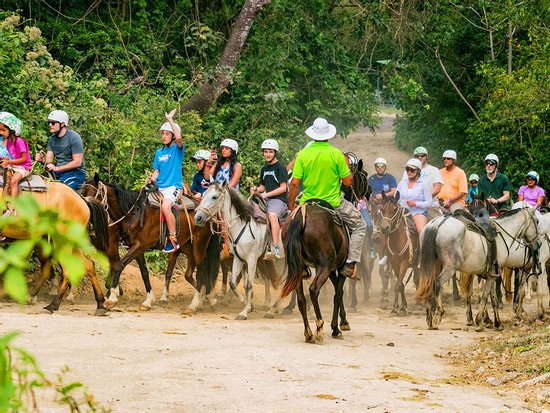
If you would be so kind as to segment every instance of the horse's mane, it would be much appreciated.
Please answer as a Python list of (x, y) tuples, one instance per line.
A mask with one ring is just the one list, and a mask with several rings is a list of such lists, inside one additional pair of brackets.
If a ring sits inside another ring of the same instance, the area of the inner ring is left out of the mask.
[(123, 188), (117, 185), (108, 185), (112, 188), (114, 188), (115, 193), (117, 197), (119, 205), (121, 209), (124, 213), (128, 212), (136, 202), (141, 192), (133, 190)]
[(243, 220), (247, 220), (252, 218), (254, 213), (252, 204), (245, 199), (240, 193), (232, 188), (227, 188), (231, 201), (232, 205), (236, 210), (238, 214)]
[(499, 216), (501, 217), (508, 217), (512, 216), (516, 214), (520, 211), (527, 208), (516, 208), (518, 209), (507, 210), (509, 211), (504, 212)]

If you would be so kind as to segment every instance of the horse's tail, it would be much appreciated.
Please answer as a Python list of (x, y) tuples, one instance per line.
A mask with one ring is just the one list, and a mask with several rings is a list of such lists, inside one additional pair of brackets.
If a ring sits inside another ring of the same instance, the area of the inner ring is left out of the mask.
[(505, 297), (507, 302), (511, 302), (513, 297), (512, 296), (512, 283), (513, 269), (507, 267), (503, 267), (502, 270), (502, 278), (504, 286), (505, 292)]
[(108, 219), (107, 212), (99, 201), (91, 197), (86, 197), (84, 199), (90, 211), (90, 220), (89, 222), (93, 228), (94, 233), (91, 237), (92, 244), (100, 251), (107, 252), (109, 236), (108, 233)]
[(436, 244), (436, 240), (438, 229), (428, 224), (423, 230), (420, 257), (421, 279), (416, 294), (417, 299), (426, 302), (430, 299), (434, 291), (435, 280), (437, 275), (438, 259)]
[(460, 295), (463, 297), (467, 297), (469, 292), (469, 287), (472, 277), (474, 277), (474, 274), (469, 274), (461, 272), (460, 275), (459, 287), (460, 289)]
[(282, 287), (281, 297), (284, 298), (297, 288), (302, 279), (303, 263), (303, 256), (302, 245), (303, 231), (304, 227), (302, 223), (302, 217), (303, 211), (299, 211), (290, 222), (288, 226), (284, 243), (284, 248), (286, 256), (287, 274), (283, 288)]

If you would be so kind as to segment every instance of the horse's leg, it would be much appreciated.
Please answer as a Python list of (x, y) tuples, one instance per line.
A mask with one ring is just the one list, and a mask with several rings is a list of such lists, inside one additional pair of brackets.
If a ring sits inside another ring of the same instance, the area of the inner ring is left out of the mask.
[(140, 269), (140, 273), (146, 290), (146, 298), (144, 302), (140, 305), (140, 311), (147, 311), (151, 309), (153, 302), (154, 304), (155, 298), (154, 294), (152, 291), (149, 275), (145, 259), (144, 254), (139, 254), (136, 258), (136, 260)]
[(34, 300), (44, 283), (54, 275), (53, 269), (53, 265), (51, 259), (44, 257), (40, 250), (39, 252), (39, 259), (41, 267), (41, 272), (39, 278), (35, 282), (33, 287), (29, 291), (30, 300)]
[(114, 274), (110, 291), (109, 297), (105, 303), (105, 307), (109, 310), (113, 309), (116, 305), (118, 303), (119, 287), (120, 276), (123, 270), (129, 262), (136, 258), (139, 254), (143, 254), (143, 248), (141, 247), (141, 243), (134, 243), (129, 249), (125, 255), (116, 263), (114, 270)]
[(257, 263), (257, 269), (261, 276), (264, 282), (264, 302), (261, 309), (269, 309), (271, 306), (271, 295), (270, 280), (267, 274), (268, 270), (264, 260), (259, 259)]
[(445, 312), (443, 304), (442, 295), (442, 291), (443, 285), (450, 280), (455, 273), (456, 272), (455, 268), (443, 268), (441, 272), (435, 281), (434, 289), (435, 303), (435, 308), (433, 312), (433, 328), (437, 329)]
[[(345, 277), (339, 276), (337, 272), (333, 272), (336, 274), (336, 285), (334, 285), (335, 291), (335, 300), (337, 297), (336, 292), (340, 291), (339, 298), (338, 302), (334, 302), (338, 305), (339, 309), (340, 321), (340, 327), (342, 331), (347, 331), (351, 330), (349, 323), (347, 320), (344, 302), (343, 298), (343, 294), (345, 282)], [(333, 338), (342, 338), (341, 332), (335, 330), (332, 324), (331, 325), (333, 330), (332, 334)]]
[[(357, 312), (357, 282), (352, 282), (348, 283), (348, 292), (350, 300), (349, 311), (354, 313)], [(363, 272), (359, 273), (362, 279), (363, 275), (362, 273)]]
[(381, 297), (379, 305), (379, 309), (387, 309), (389, 302), (388, 296), (389, 292), (389, 280), (391, 276), (392, 271), (389, 265), (379, 266), (380, 275), (382, 283)]
[[(476, 331), (483, 331), (485, 327), (483, 320), (486, 310), (488, 297), (491, 295), (491, 289), (495, 289), (495, 276), (488, 273), (483, 289), (482, 295), (478, 309), (478, 312), (475, 318)], [(496, 305), (498, 308), (498, 301), (496, 301)], [(495, 293), (495, 299), (497, 294)]]
[(369, 258), (367, 262), (369, 264), (365, 264), (365, 275), (360, 277), (363, 281), (363, 302), (364, 304), (368, 304), (370, 300), (370, 291), (372, 279), (373, 260)]
[(502, 279), (500, 276), (496, 278), (495, 283), (496, 296), (497, 300), (497, 305), (501, 308), (503, 307), (502, 296)]
[(296, 306), (297, 302), (297, 295), (296, 291), (292, 291), (290, 301), (288, 305), (283, 309), (282, 314), (287, 314), (285, 315), (291, 314)]
[[(244, 282), (246, 301), (244, 309), (242, 310), (236, 318), (238, 320), (246, 320), (248, 317), (248, 313), (253, 310), (252, 300), (253, 298), (253, 286), (257, 268), (258, 256), (252, 252), (247, 258), (247, 271), (245, 279), (244, 277)], [(234, 282), (235, 264), (235, 261), (239, 261), (241, 260), (235, 260), (233, 266), (232, 283)], [(268, 283), (266, 279), (266, 286)], [(240, 273), (240, 270), (236, 273)]]
[(537, 315), (539, 319), (544, 320), (545, 316), (543, 301), (544, 291), (544, 283), (543, 281), (546, 274), (547, 269), (545, 265), (541, 265), (542, 273), (538, 275), (537, 284)]
[(321, 312), (318, 300), (320, 290), (328, 278), (330, 273), (328, 268), (324, 267), (316, 267), (316, 275), (312, 283), (309, 288), (310, 297), (314, 310), (316, 317), (316, 327), (317, 325), (315, 336), (316, 341), (321, 342), (323, 341), (323, 327), (324, 323)]
[(525, 297), (525, 287), (527, 284), (526, 279), (527, 273), (522, 269), (518, 269), (518, 277), (517, 275), (518, 280), (517, 299), (517, 303), (514, 303), (514, 309), (516, 316), (518, 320), (523, 320), (523, 304)]
[(307, 315), (306, 300), (303, 287), (303, 281), (301, 281), (296, 289), (296, 297), (298, 307), (303, 319), (304, 327), (304, 331), (305, 341), (308, 343), (315, 343), (315, 339), (310, 327)]
[(95, 298), (97, 305), (95, 313), (96, 316), (102, 316), (106, 314), (108, 310), (105, 305), (105, 300), (97, 275), (93, 261), (87, 257), (83, 254), (81, 255), (85, 261), (86, 267), (86, 274), (90, 281), (93, 289)]
[(59, 309), (60, 304), (67, 290), (70, 286), (70, 284), (67, 277), (64, 274), (63, 279), (63, 280), (57, 294), (52, 300), (44, 309), (48, 311), (51, 314)]
[(399, 291), (401, 298), (401, 305), (399, 309), (398, 314), (402, 316), (407, 314), (407, 303), (405, 293), (405, 288), (404, 279), (407, 273), (408, 266), (408, 259), (403, 259), (405, 260), (401, 260), (400, 267), (400, 274), (396, 282), (397, 290)]
[(499, 314), (499, 308), (496, 295), (496, 292), (493, 288), (490, 292), (491, 296), (490, 297), (493, 310), (494, 318), (494, 326), (495, 330), (500, 331), (503, 329)]
[[(244, 264), (241, 260), (234, 256), (229, 285), (233, 293), (238, 297), (240, 302), (243, 303), (245, 302), (245, 298), (237, 291), (237, 286), (241, 277), (241, 272), (243, 269)], [(238, 314), (237, 319), (243, 319)], [(248, 273), (250, 272), (250, 268), (248, 268)], [(245, 287), (246, 290), (246, 284)]]
[(458, 282), (456, 272), (454, 273), (452, 277), (453, 298), (454, 303), (456, 304), (460, 302), (461, 298), (459, 293)]
[(472, 305), (471, 305), (473, 293), (473, 284), (475, 276), (472, 274), (461, 273), (461, 277), (468, 277), (468, 287), (466, 301), (466, 305), (467, 309), (466, 311), (467, 325), (470, 326), (474, 325), (474, 322), (472, 310)]

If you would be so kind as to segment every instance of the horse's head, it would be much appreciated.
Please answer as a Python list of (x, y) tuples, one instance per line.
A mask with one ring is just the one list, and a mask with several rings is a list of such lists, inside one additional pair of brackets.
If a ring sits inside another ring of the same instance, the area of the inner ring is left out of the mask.
[(225, 181), (212, 184), (209, 187), (204, 193), (196, 213), (194, 217), (195, 223), (198, 226), (203, 226), (220, 212), (223, 206), (226, 190), (227, 192), (227, 185)]
[(401, 208), (398, 203), (399, 199), (399, 192), (396, 193), (395, 197), (389, 196), (389, 197), (382, 191), (382, 200), (380, 206), (379, 204), (378, 212), (380, 220), (380, 229), (383, 234), (388, 235), (397, 229), (401, 212)]
[(368, 200), (370, 197), (370, 187), (368, 183), (368, 173), (363, 170), (363, 164), (362, 160), (359, 160), (356, 167), (353, 177), (352, 188), (354, 196), (358, 199), (366, 198)]

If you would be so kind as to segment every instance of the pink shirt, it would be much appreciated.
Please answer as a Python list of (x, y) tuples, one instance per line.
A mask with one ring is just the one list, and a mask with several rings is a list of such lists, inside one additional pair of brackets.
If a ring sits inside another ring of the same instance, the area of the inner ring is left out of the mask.
[(523, 195), (524, 199), (529, 205), (534, 207), (537, 203), (538, 197), (543, 196), (545, 196), (544, 190), (538, 186), (537, 185), (532, 189), (528, 189), (530, 188), (527, 185), (521, 186), (518, 192), (518, 195)]
[(17, 137), (15, 142), (8, 138), (7, 147), (8, 152), (11, 160), (18, 159), (20, 158), (22, 153), (25, 152), (26, 154), (26, 160), (22, 164), (16, 165), (22, 167), (27, 170), (31, 170), (32, 165), (28, 143), (22, 137)]

